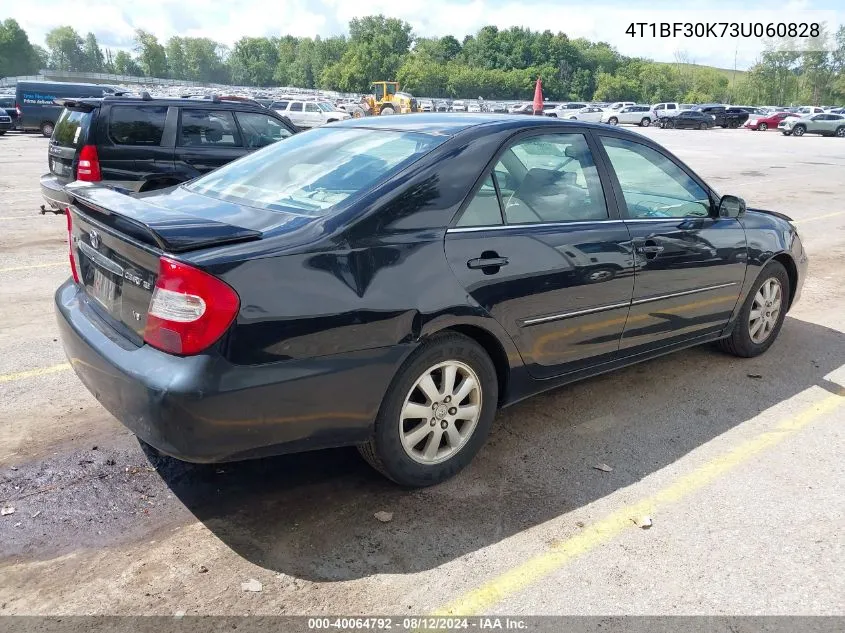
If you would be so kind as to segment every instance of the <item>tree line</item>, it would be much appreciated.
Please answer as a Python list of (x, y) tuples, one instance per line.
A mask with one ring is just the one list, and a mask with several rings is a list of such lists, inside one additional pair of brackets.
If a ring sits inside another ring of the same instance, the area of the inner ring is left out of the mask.
[(800, 103), (845, 103), (845, 25), (832, 34), (825, 31), (812, 43), (825, 50), (809, 50), (807, 42), (770, 41), (756, 64), (746, 72), (732, 72), (694, 64), (687, 54), (677, 53), (675, 63), (664, 63), (621, 55), (607, 43), (570, 38), (565, 34), (514, 27), (508, 29), (486, 26), (460, 40), (450, 35), (438, 38), (416, 37), (409, 24), (401, 20), (380, 15), (351, 19), (348, 34), (332, 37), (243, 37), (230, 48), (212, 39), (174, 36), (162, 42), (152, 33), (138, 29), (132, 52), (101, 47), (92, 32), (83, 36), (70, 26), (59, 26), (47, 34), (44, 48), (30, 43), (26, 34), (12, 18), (0, 23), (0, 77), (35, 73), (40, 69), (99, 72), (262, 87), (285, 86), (367, 93), (373, 80), (396, 80), (410, 93), (433, 97), (481, 97), (487, 99), (531, 99), (537, 76), (543, 79), (545, 96), (553, 100), (628, 100), (646, 103), (662, 101), (755, 103), (781, 105)]

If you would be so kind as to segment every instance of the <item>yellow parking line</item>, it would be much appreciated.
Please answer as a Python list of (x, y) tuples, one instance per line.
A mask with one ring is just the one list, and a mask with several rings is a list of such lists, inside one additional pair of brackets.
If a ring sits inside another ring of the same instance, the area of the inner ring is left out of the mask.
[(502, 600), (517, 593), (561, 568), (573, 559), (592, 550), (614, 538), (626, 529), (634, 527), (633, 519), (652, 514), (661, 507), (681, 500), (763, 451), (774, 446), (793, 435), (821, 416), (832, 411), (845, 402), (845, 389), (836, 395), (830, 395), (796, 415), (782, 422), (773, 429), (744, 442), (726, 453), (702, 465), (651, 496), (631, 505), (624, 507), (601, 520), (584, 528), (579, 534), (565, 541), (557, 543), (547, 550), (464, 595), (438, 611), (434, 615), (473, 615), (488, 612), (491, 607)]
[(29, 370), (7, 374), (0, 375), (0, 383), (9, 382), (20, 380), (33, 377), (38, 377), (67, 370), (71, 368), (70, 363), (62, 363), (57, 365)]
[(835, 217), (845, 214), (845, 211), (841, 211), (808, 218), (799, 220), (793, 220), (793, 224), (803, 224), (803, 223)]
[(4, 268), (0, 268), (0, 273), (5, 272), (19, 271), (24, 270), (41, 268), (61, 266), (65, 265), (69, 266), (69, 262), (51, 262), (53, 263), (33, 264), (35, 265), (20, 266)]

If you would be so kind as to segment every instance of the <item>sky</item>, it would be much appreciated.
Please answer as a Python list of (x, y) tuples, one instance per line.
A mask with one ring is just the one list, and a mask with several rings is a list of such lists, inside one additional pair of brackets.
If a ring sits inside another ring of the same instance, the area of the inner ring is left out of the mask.
[[(297, 36), (328, 36), (346, 33), (350, 18), (381, 13), (410, 22), (417, 36), (455, 35), (459, 39), (490, 23), (501, 28), (520, 26), (538, 30), (562, 31), (572, 38), (581, 37), (609, 42), (623, 54), (673, 62), (679, 52), (690, 62), (744, 70), (754, 63), (763, 47), (762, 40), (755, 37), (738, 39), (633, 37), (624, 33), (630, 23), (677, 22), (802, 22), (825, 21), (832, 29), (845, 22), (845, 3), (840, 0), (787, 0), (783, 3), (740, 0), (685, 3), (674, 0), (467, 0), (363, 0), (232, 0), (213, 2), (203, 0), (75, 0), (71, 3), (54, 0), (0, 0), (0, 19), (14, 17), (37, 44), (43, 45), (45, 34), (53, 27), (69, 23), (83, 35), (92, 30), (103, 47), (131, 49), (134, 30), (140, 28), (153, 32), (162, 42), (173, 35), (209, 37), (230, 46), (243, 36), (267, 36), (290, 34)], [(698, 7), (689, 11), (676, 9), (688, 3)]]

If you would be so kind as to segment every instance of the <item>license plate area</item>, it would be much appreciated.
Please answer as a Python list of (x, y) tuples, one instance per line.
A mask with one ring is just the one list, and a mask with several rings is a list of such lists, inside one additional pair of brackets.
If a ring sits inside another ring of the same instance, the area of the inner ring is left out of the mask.
[(71, 169), (69, 165), (62, 160), (56, 158), (50, 157), (49, 162), (50, 171), (54, 174), (58, 176), (65, 177), (69, 177)]
[(109, 272), (99, 268), (95, 264), (93, 267), (93, 278), (91, 286), (91, 296), (103, 306), (108, 312), (113, 314), (120, 311), (118, 310), (119, 294), (119, 282), (116, 277)]

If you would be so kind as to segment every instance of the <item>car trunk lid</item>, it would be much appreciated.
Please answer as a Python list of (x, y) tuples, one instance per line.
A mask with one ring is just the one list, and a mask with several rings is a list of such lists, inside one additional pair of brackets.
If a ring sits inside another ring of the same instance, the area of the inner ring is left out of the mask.
[(215, 201), (210, 205), (208, 199), (183, 189), (136, 195), (102, 185), (72, 183), (65, 188), (70, 198), (71, 251), (76, 264), (80, 283), (97, 312), (116, 329), (139, 345), (143, 339), (149, 305), (159, 272), (160, 258), (163, 254), (177, 254), (212, 247), (260, 239), (268, 231), (302, 224), (284, 214)]

